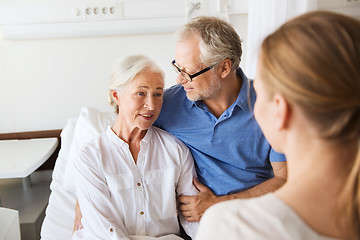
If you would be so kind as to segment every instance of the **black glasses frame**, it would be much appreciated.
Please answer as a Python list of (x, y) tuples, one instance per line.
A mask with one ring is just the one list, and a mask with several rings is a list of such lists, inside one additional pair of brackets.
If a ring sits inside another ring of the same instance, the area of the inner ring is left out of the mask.
[(198, 72), (194, 74), (190, 74), (183, 70), (179, 68), (179, 67), (176, 63), (174, 59), (172, 62), (172, 64), (177, 72), (181, 74), (187, 81), (192, 82), (194, 78), (208, 71), (213, 68), (216, 64), (213, 65), (203, 69)]

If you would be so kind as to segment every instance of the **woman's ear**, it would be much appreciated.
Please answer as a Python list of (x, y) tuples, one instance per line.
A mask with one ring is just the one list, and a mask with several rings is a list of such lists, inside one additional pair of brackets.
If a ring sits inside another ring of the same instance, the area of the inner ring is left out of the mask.
[(287, 129), (289, 125), (289, 121), (291, 116), (291, 106), (289, 102), (281, 95), (279, 94), (275, 94), (274, 97), (276, 113), (276, 125), (275, 127), (279, 130), (283, 130)]
[(222, 78), (226, 78), (229, 74), (231, 70), (232, 64), (232, 63), (230, 59), (226, 59), (219, 65), (219, 69), (220, 75)]
[(118, 103), (118, 92), (114, 90), (111, 90), (111, 95), (116, 103)]

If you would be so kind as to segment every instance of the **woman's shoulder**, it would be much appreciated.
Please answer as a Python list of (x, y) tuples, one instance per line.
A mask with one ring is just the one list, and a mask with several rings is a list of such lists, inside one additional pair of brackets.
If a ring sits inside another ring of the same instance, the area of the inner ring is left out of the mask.
[(100, 150), (102, 147), (102, 145), (107, 145), (103, 143), (108, 137), (106, 133), (107, 132), (102, 132), (104, 133), (101, 133), (96, 136), (95, 136), (85, 144), (84, 145), (81, 150), (86, 152), (89, 151), (93, 150), (96, 151)]
[[(244, 199), (240, 199), (221, 202), (210, 207), (204, 214), (200, 222), (198, 233), (196, 239), (203, 240), (203, 239), (212, 240), (221, 238), (230, 240), (235, 239), (267, 239), (265, 234), (267, 227), (264, 225), (267, 225), (269, 220), (263, 211), (263, 206), (261, 206), (262, 199), (262, 198)], [(261, 233), (263, 235), (262, 238), (258, 235)]]
[(152, 129), (157, 138), (159, 138), (163, 140), (164, 141), (168, 141), (169, 144), (180, 145), (185, 147), (185, 144), (180, 140), (170, 133), (162, 129), (155, 126), (152, 126)]
[(282, 206), (278, 204), (276, 197), (272, 194), (267, 194), (260, 197), (247, 199), (239, 199), (221, 202), (217, 204), (210, 208), (207, 214), (212, 215), (223, 212), (222, 213), (223, 216), (227, 214), (230, 215), (234, 215), (239, 216), (239, 214), (243, 216), (249, 215), (254, 218), (259, 212), (261, 216), (267, 211), (271, 210), (271, 206), (280, 210), (279, 208), (282, 208)]
[[(219, 203), (213, 206), (206, 211), (200, 223), (199, 235), (216, 234), (223, 235), (223, 238), (230, 239), (300, 239), (313, 239), (324, 240), (329, 238), (320, 235), (315, 232), (284, 202), (272, 193), (270, 193), (260, 197), (248, 199), (240, 199), (227, 201)], [(217, 231), (213, 233), (204, 233), (213, 227)], [(206, 239), (202, 237), (198, 239)], [(217, 239), (215, 238), (207, 238), (210, 239)]]
[(181, 162), (186, 159), (188, 159), (188, 156), (191, 155), (189, 148), (180, 140), (174, 136), (170, 133), (164, 130), (154, 126), (151, 127), (153, 133), (151, 137), (151, 142), (152, 142), (151, 146), (156, 148), (159, 153), (161, 152), (168, 156), (171, 156), (171, 159), (177, 159)]
[(111, 143), (111, 139), (109, 136), (108, 131), (99, 134), (92, 139), (81, 148), (79, 152), (79, 161), (90, 163), (100, 166), (101, 164), (102, 158), (102, 154), (105, 152), (109, 152), (112, 144)]

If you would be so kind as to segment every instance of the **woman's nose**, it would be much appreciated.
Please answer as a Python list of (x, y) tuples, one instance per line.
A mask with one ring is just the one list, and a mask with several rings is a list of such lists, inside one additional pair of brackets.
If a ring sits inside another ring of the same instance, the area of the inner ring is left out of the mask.
[(154, 110), (156, 105), (155, 102), (155, 101), (154, 97), (148, 97), (145, 104), (145, 107), (150, 110)]

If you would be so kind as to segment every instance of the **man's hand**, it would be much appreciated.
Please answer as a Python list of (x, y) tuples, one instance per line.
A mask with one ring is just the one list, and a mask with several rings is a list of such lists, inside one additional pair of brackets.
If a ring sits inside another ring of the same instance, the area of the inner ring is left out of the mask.
[(193, 181), (194, 186), (199, 190), (199, 191), (198, 195), (194, 196), (186, 196), (184, 195), (179, 197), (178, 199), (180, 203), (180, 208), (182, 212), (183, 215), (188, 222), (196, 222), (200, 221), (201, 218), (205, 211), (206, 210), (211, 206), (219, 201), (217, 196), (207, 187), (199, 182), (198, 180), (194, 178)]
[(75, 214), (74, 225), (73, 229), (73, 233), (78, 230), (83, 228), (82, 224), (81, 223), (82, 214), (80, 209), (78, 200), (76, 201)]

